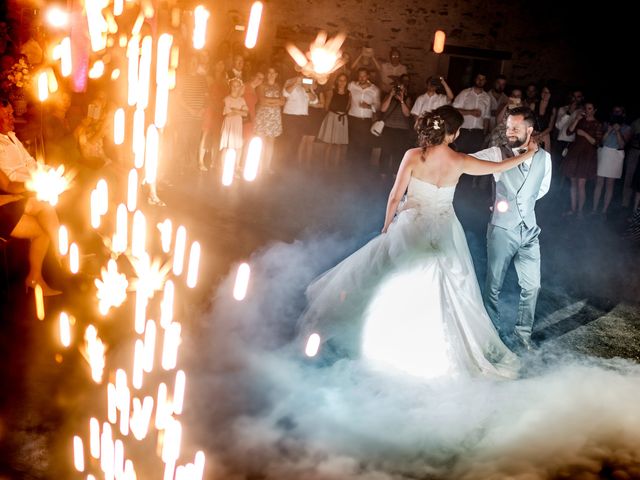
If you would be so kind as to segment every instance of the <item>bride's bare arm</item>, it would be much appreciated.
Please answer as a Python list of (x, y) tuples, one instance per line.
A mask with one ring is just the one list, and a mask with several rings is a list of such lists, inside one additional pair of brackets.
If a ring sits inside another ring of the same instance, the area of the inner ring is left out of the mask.
[(529, 142), (527, 152), (512, 158), (503, 160), (502, 162), (496, 162), (481, 160), (466, 154), (462, 154), (463, 159), (462, 164), (462, 173), (478, 176), (491, 174), (506, 171), (533, 157), (533, 155), (537, 152), (538, 148), (537, 144), (533, 141)]
[(389, 195), (386, 211), (384, 226), (381, 232), (385, 234), (393, 219), (399, 204), (408, 186), (409, 181), (411, 177), (413, 158), (415, 154), (415, 150), (411, 149), (406, 152), (401, 163), (393, 186)]

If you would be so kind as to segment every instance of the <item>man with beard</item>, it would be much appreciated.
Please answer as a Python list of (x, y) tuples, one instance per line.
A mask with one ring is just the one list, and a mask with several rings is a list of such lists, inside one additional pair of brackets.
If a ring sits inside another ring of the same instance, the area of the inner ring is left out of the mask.
[[(541, 148), (534, 156), (517, 167), (501, 173), (494, 174), (496, 189), (492, 215), (487, 232), (487, 273), (484, 294), (484, 304), (489, 315), (499, 331), (505, 327), (501, 325), (498, 305), (499, 297), (508, 267), (513, 259), (521, 291), (514, 335), (521, 348), (525, 350), (532, 350), (531, 336), (535, 313), (537, 298), (540, 287), (540, 256), (539, 239), (540, 229), (536, 223), (535, 208), (536, 201), (548, 192), (551, 180), (552, 162), (548, 152)], [(480, 159), (498, 162), (524, 152), (534, 129), (535, 118), (532, 111), (526, 107), (518, 107), (509, 111), (506, 124), (507, 144), (486, 149), (471, 155)]]

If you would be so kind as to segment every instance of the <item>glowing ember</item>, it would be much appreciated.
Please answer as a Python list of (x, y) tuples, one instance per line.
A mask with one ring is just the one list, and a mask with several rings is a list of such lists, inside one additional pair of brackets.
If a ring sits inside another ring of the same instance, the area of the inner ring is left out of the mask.
[(136, 211), (137, 201), (138, 179), (137, 169), (131, 169), (128, 176), (127, 204), (127, 209), (131, 212)]
[(137, 440), (141, 440), (145, 438), (148, 432), (153, 409), (153, 398), (147, 395), (142, 402), (137, 398), (133, 398), (133, 410), (131, 418), (131, 431), (133, 435)]
[(143, 382), (144, 366), (144, 345), (143, 340), (137, 339), (135, 344), (134, 355), (133, 372), (132, 383), (135, 389), (138, 390), (142, 387)]
[(156, 323), (152, 320), (148, 320), (146, 324), (144, 340), (144, 347), (143, 356), (144, 354), (143, 370), (148, 373), (152, 372), (153, 368), (153, 363), (155, 351), (156, 335)]
[(25, 183), (25, 188), (36, 193), (36, 199), (47, 202), (54, 207), (58, 202), (59, 196), (69, 188), (70, 176), (64, 173), (64, 168), (63, 164), (54, 169), (42, 163), (38, 162), (35, 169), (30, 172), (30, 177)]
[(103, 423), (103, 431), (101, 437), (101, 446), (100, 465), (102, 470), (105, 474), (105, 478), (114, 478), (114, 473), (113, 469), (114, 463), (114, 445), (111, 425), (107, 423)]
[(69, 250), (69, 239), (68, 232), (67, 228), (63, 225), (59, 226), (58, 239), (59, 251), (61, 255), (66, 255)]
[(126, 299), (128, 283), (126, 275), (118, 272), (116, 260), (110, 259), (105, 270), (104, 266), (101, 270), (101, 280), (96, 278), (95, 283), (97, 289), (97, 297), (99, 301), (99, 311), (103, 316), (107, 314), (110, 308), (115, 308), (120, 306)]
[(192, 478), (195, 480), (202, 480), (204, 473), (205, 459), (205, 455), (203, 451), (198, 451), (195, 456), (194, 464), (195, 468), (195, 473)]
[(60, 48), (61, 73), (63, 77), (68, 77), (72, 72), (72, 63), (71, 44), (70, 37), (66, 37), (61, 41)]
[(162, 452), (162, 459), (165, 463), (174, 462), (179, 458), (180, 454), (182, 427), (180, 422), (171, 417), (170, 416), (166, 428), (166, 432)]
[(140, 210), (136, 210), (133, 217), (132, 238), (132, 255), (137, 258), (141, 258), (145, 255), (146, 235), (146, 220), (143, 213)]
[(195, 8), (193, 15), (194, 20), (193, 41), (193, 47), (198, 50), (203, 48), (205, 44), (206, 40), (206, 31), (208, 19), (210, 15), (208, 10), (204, 6), (200, 5)]
[(110, 423), (115, 424), (117, 420), (117, 394), (116, 387), (110, 382), (107, 386), (107, 393), (108, 401), (107, 418)]
[(148, 298), (145, 292), (141, 291), (137, 291), (136, 294), (135, 317), (134, 324), (136, 333), (141, 334), (144, 332), (145, 321)]
[(173, 267), (173, 271), (174, 275), (178, 276), (182, 274), (184, 263), (184, 257), (186, 242), (186, 231), (185, 227), (181, 225), (178, 228), (176, 232), (176, 236), (174, 248)]
[(501, 200), (497, 202), (496, 207), (497, 211), (501, 213), (504, 213), (508, 211), (509, 207), (509, 206), (508, 202), (504, 200)]
[(40, 284), (36, 284), (34, 288), (34, 293), (36, 308), (36, 315), (39, 320), (44, 320), (45, 316), (44, 303), (43, 294), (43, 290)]
[(114, 142), (116, 145), (120, 145), (124, 142), (125, 132), (125, 113), (123, 108), (118, 108), (114, 114)]
[(114, 0), (113, 9), (113, 13), (116, 17), (117, 16), (121, 15), (123, 12), (124, 4), (124, 0)]
[(137, 109), (134, 113), (133, 134), (133, 138), (134, 166), (137, 168), (142, 168), (144, 161), (145, 137), (144, 133), (145, 121), (145, 112), (141, 109)]
[(176, 377), (174, 386), (173, 403), (173, 410), (175, 414), (181, 414), (183, 409), (184, 395), (186, 379), (185, 371), (179, 369), (176, 373)]
[(131, 37), (127, 46), (127, 51), (126, 55), (128, 59), (128, 105), (132, 106), (136, 104), (138, 95), (138, 63), (140, 52), (140, 38), (136, 35)]
[(96, 383), (101, 383), (105, 364), (105, 346), (97, 335), (97, 331), (93, 325), (90, 325), (85, 332), (85, 354), (91, 368), (92, 378)]
[(128, 230), (128, 215), (126, 206), (123, 204), (119, 204), (117, 208), (116, 219), (116, 230), (113, 236), (112, 247), (113, 252), (119, 254), (125, 252), (127, 248)]
[(114, 477), (120, 479), (124, 472), (124, 444), (120, 439), (116, 439), (114, 446)]
[(53, 27), (57, 28), (61, 28), (67, 26), (69, 19), (69, 14), (58, 6), (52, 6), (47, 10), (46, 15), (46, 19), (49, 24)]
[(241, 301), (245, 298), (247, 292), (250, 275), (250, 266), (246, 263), (242, 263), (239, 267), (237, 273), (233, 292), (233, 296), (236, 300)]
[(89, 78), (94, 79), (100, 78), (104, 73), (105, 70), (105, 66), (102, 60), (97, 60), (93, 65), (90, 70), (88, 74)]
[(260, 161), (262, 149), (262, 141), (260, 137), (255, 137), (251, 139), (249, 144), (246, 161), (244, 172), (244, 179), (248, 181), (253, 181), (257, 177)]
[(112, 70), (111, 75), (111, 79), (113, 80), (117, 80), (120, 76), (121, 71), (117, 68), (116, 68)]
[(85, 0), (85, 8), (89, 30), (92, 50), (95, 52), (102, 50), (106, 47), (106, 33), (108, 30), (108, 25), (106, 20), (102, 14), (102, 2), (99, 0)]
[(38, 76), (38, 97), (41, 102), (45, 101), (49, 97), (48, 81), (48, 77), (46, 72), (41, 72)]
[(251, 8), (247, 31), (245, 39), (245, 48), (251, 49), (256, 46), (260, 23), (263, 9), (263, 5), (261, 1), (257, 1), (253, 3)]
[(222, 184), (225, 186), (229, 186), (232, 184), (234, 175), (236, 159), (236, 151), (233, 149), (227, 149), (224, 156), (224, 160), (222, 178)]
[(181, 325), (173, 321), (165, 330), (163, 346), (162, 359), (161, 363), (164, 370), (171, 370), (175, 368), (177, 364), (177, 356), (178, 350), (181, 340), (180, 336), (181, 334)]
[(60, 312), (59, 325), (60, 341), (64, 348), (70, 347), (71, 339), (70, 324), (68, 315), (64, 312)]
[(90, 418), (90, 454), (93, 458), (98, 459), (100, 455), (100, 426), (98, 420), (95, 418)]
[(172, 223), (170, 219), (165, 219), (163, 222), (158, 224), (157, 226), (161, 234), (161, 239), (162, 249), (164, 253), (169, 253), (171, 244), (172, 230)]
[(74, 442), (73, 440), (74, 448), (74, 465), (77, 471), (84, 472), (85, 467), (84, 458), (84, 451), (82, 439), (78, 436), (74, 436)]
[(151, 36), (145, 36), (143, 39), (140, 52), (140, 58), (138, 74), (138, 87), (137, 108), (143, 110), (147, 108), (149, 99), (150, 77), (152, 57), (152, 51), (153, 45)]
[(152, 262), (146, 253), (140, 258), (134, 257), (130, 258), (132, 264), (136, 272), (137, 278), (133, 282), (136, 292), (141, 293), (150, 299), (154, 296), (155, 292), (162, 290), (165, 281), (170, 270), (169, 264), (162, 264), (160, 259), (156, 258)]
[(75, 242), (70, 245), (69, 250), (69, 255), (70, 271), (74, 274), (78, 273), (79, 269), (79, 252), (77, 244)]
[(165, 285), (164, 288), (163, 298), (161, 304), (161, 312), (160, 323), (161, 327), (166, 329), (173, 320), (173, 308), (175, 289), (174, 284), (172, 280), (168, 280)]
[(155, 126), (153, 124), (148, 127), (146, 139), (145, 160), (145, 182), (149, 184), (155, 183), (156, 181), (158, 162), (158, 147), (159, 141), (158, 132)]
[(187, 286), (190, 288), (194, 288), (197, 282), (199, 261), (200, 257), (200, 250), (201, 250), (199, 242), (196, 241), (192, 244), (190, 252), (189, 259), (187, 279)]
[(320, 336), (316, 333), (312, 333), (309, 338), (305, 350), (305, 354), (309, 357), (314, 357), (318, 352), (320, 344)]
[(158, 387), (158, 392), (157, 394), (156, 407), (155, 428), (159, 430), (165, 430), (167, 421), (168, 402), (167, 391), (167, 387), (165, 383), (160, 383)]

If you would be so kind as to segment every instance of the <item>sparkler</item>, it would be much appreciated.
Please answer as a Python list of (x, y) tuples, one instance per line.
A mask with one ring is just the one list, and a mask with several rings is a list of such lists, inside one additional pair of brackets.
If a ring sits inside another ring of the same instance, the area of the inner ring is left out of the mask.
[(318, 83), (322, 84), (326, 83), (329, 75), (343, 64), (341, 57), (341, 47), (346, 37), (345, 33), (340, 33), (329, 40), (326, 32), (320, 31), (317, 35), (316, 39), (310, 44), (309, 50), (306, 55), (292, 43), (286, 46), (287, 50), (296, 63), (302, 68), (302, 73), (307, 76), (313, 76), (317, 78)]
[(118, 108), (114, 114), (114, 142), (116, 145), (120, 145), (124, 142), (125, 132), (125, 113), (123, 108)]
[(61, 255), (66, 255), (69, 250), (69, 241), (68, 232), (67, 228), (62, 224), (59, 228), (58, 237), (58, 241), (59, 251)]
[(84, 472), (85, 467), (84, 460), (84, 451), (82, 439), (78, 436), (74, 436), (74, 442), (73, 440), (74, 448), (74, 465), (77, 471)]
[(25, 188), (30, 191), (35, 192), (37, 199), (48, 203), (53, 206), (57, 205), (60, 195), (69, 188), (71, 177), (69, 174), (65, 175), (65, 169), (63, 164), (55, 169), (37, 161), (35, 169), (30, 172), (30, 177), (25, 183)]
[(100, 426), (98, 420), (95, 418), (90, 418), (90, 454), (93, 458), (98, 459), (100, 455)]
[(141, 258), (145, 255), (146, 233), (146, 220), (143, 213), (139, 210), (136, 210), (133, 217), (132, 240), (132, 255), (137, 258)]
[(97, 60), (93, 65), (89, 71), (88, 75), (90, 79), (95, 79), (99, 78), (104, 74), (105, 68), (103, 61), (99, 60)]
[(262, 141), (260, 137), (255, 137), (251, 139), (249, 144), (244, 172), (244, 179), (248, 181), (253, 181), (257, 176), (261, 156), (262, 148)]
[(157, 226), (161, 234), (161, 238), (162, 250), (165, 253), (169, 253), (171, 244), (172, 228), (172, 223), (170, 219), (165, 219), (163, 222), (158, 224)]
[(135, 212), (137, 205), (138, 176), (136, 169), (131, 169), (128, 176), (127, 204), (127, 209), (131, 212)]
[(59, 325), (60, 341), (62, 345), (66, 348), (70, 346), (71, 340), (71, 336), (69, 318), (65, 312), (61, 312), (59, 319)]
[(181, 327), (180, 323), (172, 322), (165, 330), (163, 346), (162, 359), (161, 363), (164, 370), (171, 370), (175, 368), (177, 363), (177, 354), (180, 342)]
[(193, 15), (194, 19), (193, 42), (193, 47), (198, 50), (203, 48), (205, 44), (206, 38), (206, 31), (207, 23), (209, 16), (209, 12), (206, 8), (200, 5), (195, 8)]
[(163, 299), (161, 303), (161, 312), (160, 323), (161, 327), (166, 329), (169, 325), (173, 319), (173, 311), (174, 295), (175, 289), (173, 281), (169, 280), (165, 283), (164, 290)]
[(110, 258), (106, 270), (103, 266), (101, 270), (101, 280), (96, 278), (95, 283), (98, 290), (97, 295), (99, 302), (99, 311), (103, 316), (107, 314), (110, 308), (115, 308), (120, 306), (126, 299), (128, 283), (126, 275), (118, 272), (116, 260)]
[(192, 244), (190, 252), (189, 259), (187, 279), (187, 286), (190, 288), (194, 288), (197, 282), (198, 270), (200, 255), (200, 245), (197, 241)]
[(48, 83), (48, 77), (46, 72), (41, 72), (38, 76), (38, 97), (41, 102), (43, 102), (47, 99), (49, 94)]
[(117, 208), (116, 219), (116, 230), (113, 236), (112, 247), (114, 253), (119, 254), (125, 252), (127, 247), (128, 231), (128, 218), (127, 209), (124, 204), (119, 204)]
[(153, 369), (153, 363), (155, 350), (156, 336), (156, 323), (152, 320), (148, 320), (145, 328), (144, 347), (143, 353), (144, 357), (143, 366), (143, 370), (149, 374)]
[(173, 403), (173, 409), (174, 413), (178, 415), (182, 413), (183, 407), (185, 386), (186, 380), (185, 372), (182, 370), (178, 370), (176, 373), (176, 377), (174, 386)]
[(92, 378), (96, 383), (101, 383), (103, 372), (105, 365), (105, 346), (98, 336), (97, 331), (93, 325), (90, 325), (85, 332), (85, 350), (87, 359), (91, 368)]
[(233, 296), (236, 300), (241, 301), (245, 298), (247, 291), (250, 275), (250, 266), (246, 263), (242, 263), (239, 267), (237, 272), (235, 284), (234, 285)]
[(225, 186), (230, 186), (233, 181), (234, 172), (235, 168), (236, 156), (236, 151), (233, 149), (227, 149), (224, 156), (224, 161), (222, 177), (222, 184)]
[(77, 244), (75, 242), (70, 245), (69, 250), (69, 255), (70, 271), (74, 274), (78, 273), (79, 269), (79, 253)]
[(251, 49), (255, 47), (257, 40), (262, 13), (263, 9), (263, 5), (261, 1), (257, 1), (253, 3), (251, 8), (247, 31), (245, 39), (245, 48)]
[(186, 231), (185, 227), (181, 225), (178, 228), (176, 232), (176, 237), (174, 247), (173, 267), (173, 271), (174, 275), (178, 276), (182, 274), (184, 262), (184, 256), (186, 241)]
[(72, 72), (72, 61), (71, 46), (70, 37), (66, 37), (61, 41), (60, 49), (61, 73), (63, 77), (68, 77)]

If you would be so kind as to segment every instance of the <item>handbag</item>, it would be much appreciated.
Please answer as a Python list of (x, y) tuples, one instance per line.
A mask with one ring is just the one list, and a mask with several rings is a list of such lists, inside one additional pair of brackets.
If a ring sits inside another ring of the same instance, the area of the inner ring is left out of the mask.
[(375, 136), (380, 136), (384, 130), (385, 124), (385, 119), (396, 109), (400, 102), (396, 101), (394, 107), (383, 115), (383, 118), (374, 122), (373, 123), (370, 129), (370, 133)]

